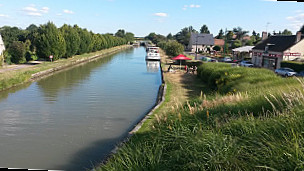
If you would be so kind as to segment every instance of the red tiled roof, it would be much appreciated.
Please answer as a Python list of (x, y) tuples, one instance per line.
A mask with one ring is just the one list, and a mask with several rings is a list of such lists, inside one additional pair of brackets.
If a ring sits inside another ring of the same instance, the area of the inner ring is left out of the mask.
[(214, 39), (214, 45), (223, 46), (224, 46), (225, 42), (223, 39)]

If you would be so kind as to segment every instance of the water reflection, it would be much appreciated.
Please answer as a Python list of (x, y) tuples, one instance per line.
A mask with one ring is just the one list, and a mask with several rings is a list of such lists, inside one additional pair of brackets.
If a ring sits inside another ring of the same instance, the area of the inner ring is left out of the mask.
[(146, 63), (147, 71), (150, 72), (154, 73), (159, 72), (160, 65), (160, 61), (158, 61), (146, 60)]
[(88, 63), (80, 64), (75, 67), (64, 70), (42, 79), (37, 82), (37, 84), (44, 96), (46, 101), (52, 103), (56, 102), (59, 94), (64, 93), (66, 96), (70, 94), (73, 89), (73, 87), (75, 87), (89, 80), (92, 72), (106, 64), (113, 59), (113, 55), (104, 58), (92, 61)]
[(155, 69), (160, 65), (155, 61), (148, 65), (150, 73), (147, 72), (147, 64), (145, 60), (145, 52), (144, 48), (135, 48), (124, 52), (64, 71), (60, 72), (21, 88), (12, 89), (0, 93), (0, 166), (10, 167), (33, 168), (65, 170), (83, 170), (100, 161), (108, 153), (121, 137), (125, 135), (146, 113), (155, 103), (159, 86), (161, 83), (160, 71)]
[(6, 99), (7, 99), (7, 97), (11, 94), (13, 94), (18, 91), (28, 88), (31, 84), (30, 81), (29, 83), (21, 84), (23, 85), (16, 86), (4, 91), (0, 91), (0, 102)]

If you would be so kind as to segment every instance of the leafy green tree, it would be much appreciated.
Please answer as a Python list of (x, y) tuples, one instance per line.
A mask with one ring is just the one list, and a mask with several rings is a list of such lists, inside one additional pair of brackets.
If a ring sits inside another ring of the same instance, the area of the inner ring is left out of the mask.
[(0, 28), (0, 33), (2, 37), (6, 48), (10, 48), (8, 47), (15, 41), (20, 41), (19, 38), (23, 38), (24, 36), (24, 31), (16, 27), (14, 27), (4, 26)]
[(170, 41), (166, 43), (165, 50), (167, 55), (172, 56), (176, 56), (184, 52), (184, 46), (176, 41)]
[(38, 31), (38, 35), (36, 39), (35, 38), (35, 43), (37, 47), (37, 53), (39, 57), (43, 58), (47, 58), (51, 55), (53, 56), (53, 60), (56, 60), (64, 56), (66, 52), (66, 43), (64, 38), (59, 30), (52, 22), (48, 22), (47, 24), (43, 25), (41, 25)]
[(124, 38), (125, 38), (127, 42), (133, 42), (134, 40), (135, 35), (133, 33), (129, 32), (126, 33)]
[(257, 32), (256, 34), (255, 30), (253, 30), (252, 35), (253, 36), (257, 36)]
[(233, 39), (233, 35), (234, 35), (232, 31), (228, 31), (228, 33), (226, 35), (226, 39), (228, 40), (232, 40)]
[(221, 47), (217, 45), (213, 47), (213, 50), (218, 51), (222, 50), (221, 49)]
[(66, 52), (64, 56), (65, 57), (67, 58), (72, 56), (76, 54), (78, 52), (80, 44), (80, 37), (79, 37), (77, 29), (76, 29), (69, 25), (64, 24), (60, 29), (61, 32), (63, 36), (66, 43)]
[(284, 29), (282, 33), (282, 35), (292, 35), (292, 32), (286, 29)]
[(218, 39), (223, 39), (224, 37), (224, 33), (222, 29), (220, 29), (219, 34), (215, 37)]
[(299, 31), (303, 34), (304, 34), (304, 24), (300, 29)]
[(238, 28), (233, 28), (234, 35), (235, 33), (236, 35), (236, 39), (241, 40), (248, 32), (249, 31), (245, 31), (240, 27), (236, 27)]
[(115, 34), (116, 37), (119, 37), (124, 38), (126, 33), (125, 34), (125, 30), (121, 29), (119, 29)]
[(253, 46), (254, 45), (254, 41), (252, 39), (247, 41), (246, 41), (245, 45), (248, 46)]
[(194, 29), (193, 28), (192, 26), (188, 26), (190, 27), (186, 27), (184, 28), (174, 36), (177, 41), (185, 46), (189, 46), (188, 45), (190, 41), (191, 35), (191, 33), (196, 33), (198, 32)]
[(87, 29), (84, 29), (78, 28), (78, 32), (80, 39), (80, 43), (79, 48), (77, 54), (82, 54), (90, 52), (90, 48), (92, 41), (92, 37), (90, 33), (90, 32), (87, 31)]
[(242, 42), (239, 40), (235, 40), (234, 42), (233, 40), (232, 47), (233, 48), (237, 48), (242, 46)]
[(210, 34), (210, 32), (207, 26), (208, 25), (203, 25), (200, 30), (200, 33), (203, 33)]
[(13, 63), (20, 64), (25, 63), (26, 61), (25, 55), (26, 51), (25, 47), (23, 42), (19, 41), (14, 41), (10, 46), (8, 49), (8, 51), (11, 56), (11, 60)]
[(166, 38), (169, 40), (173, 40), (174, 38), (172, 34), (170, 33), (169, 33)]

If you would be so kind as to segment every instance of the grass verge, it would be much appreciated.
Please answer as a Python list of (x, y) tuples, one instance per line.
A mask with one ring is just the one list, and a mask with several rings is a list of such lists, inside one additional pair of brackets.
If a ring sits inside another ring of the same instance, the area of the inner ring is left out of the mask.
[[(136, 134), (106, 163), (94, 170), (255, 170), (304, 170), (304, 95), (303, 91), (304, 85), (303, 80), (297, 80), (293, 78), (282, 78), (267, 70), (244, 68), (236, 68), (223, 64), (204, 64), (198, 69), (198, 79), (184, 81), (172, 79), (170, 75), (165, 74), (167, 84), (171, 87), (169, 93), (169, 99), (162, 108), (155, 112), (153, 120), (145, 127), (145, 131), (141, 131)], [(196, 93), (199, 88), (204, 93)], [(200, 86), (195, 84), (201, 79)], [(189, 98), (183, 98), (184, 94)]]

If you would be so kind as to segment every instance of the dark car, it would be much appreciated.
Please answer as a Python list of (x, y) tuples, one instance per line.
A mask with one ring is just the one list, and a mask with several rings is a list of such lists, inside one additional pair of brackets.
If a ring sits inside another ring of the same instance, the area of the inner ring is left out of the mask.
[(299, 72), (294, 76), (300, 77), (304, 77), (304, 70)]

